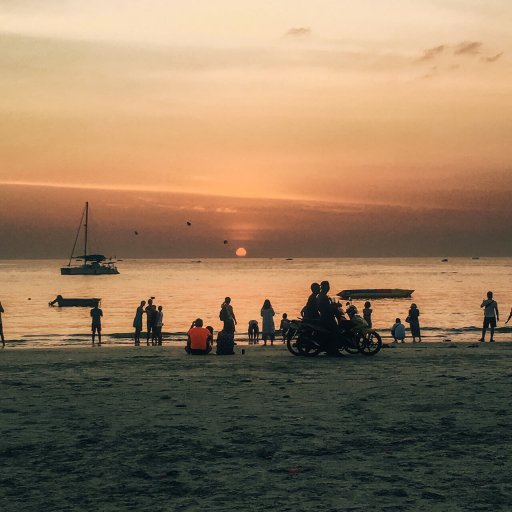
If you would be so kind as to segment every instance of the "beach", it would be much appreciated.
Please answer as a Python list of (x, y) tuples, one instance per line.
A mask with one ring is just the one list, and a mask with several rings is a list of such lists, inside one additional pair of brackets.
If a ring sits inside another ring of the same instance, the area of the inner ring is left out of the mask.
[(0, 410), (0, 506), (3, 511), (63, 510), (240, 511), (252, 510), (329, 511), (508, 511), (512, 502), (512, 448), (510, 438), (511, 411), (512, 342), (492, 344), (443, 343), (388, 345), (372, 358), (361, 356), (304, 358), (291, 356), (283, 345), (272, 347), (238, 347), (236, 356), (188, 357), (181, 347), (100, 347), (5, 350), (0, 352), (1, 405)]

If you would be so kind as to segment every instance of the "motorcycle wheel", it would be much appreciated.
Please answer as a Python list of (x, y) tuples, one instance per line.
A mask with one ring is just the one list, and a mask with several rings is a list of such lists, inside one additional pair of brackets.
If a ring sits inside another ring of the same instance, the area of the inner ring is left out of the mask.
[(361, 336), (359, 340), (359, 351), (364, 355), (368, 356), (372, 356), (376, 354), (381, 350), (382, 346), (382, 338), (376, 331), (371, 331)]
[(286, 344), (289, 351), (291, 353), (296, 356), (298, 356), (302, 355), (301, 351), (299, 350), (298, 343), (298, 337), (296, 337), (294, 332), (294, 336), (287, 337), (287, 341)]
[(302, 334), (297, 338), (297, 342), (296, 344), (299, 351), (301, 355), (308, 357), (312, 357), (316, 356), (320, 353), (321, 349), (321, 345), (316, 341), (309, 336)]

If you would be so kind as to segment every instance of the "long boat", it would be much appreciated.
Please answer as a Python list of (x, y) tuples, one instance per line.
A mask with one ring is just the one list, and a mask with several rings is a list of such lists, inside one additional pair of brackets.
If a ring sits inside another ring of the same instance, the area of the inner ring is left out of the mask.
[(53, 301), (49, 302), (49, 306), (68, 307), (94, 307), (98, 305), (101, 299), (99, 298), (65, 298), (60, 295), (58, 295)]
[(411, 297), (414, 290), (398, 289), (353, 289), (351, 290), (343, 290), (337, 294), (337, 295), (343, 299), (372, 299), (395, 298), (407, 298)]
[[(108, 260), (103, 254), (88, 254), (88, 235), (89, 213), (89, 203), (86, 202), (73, 247), (67, 266), (61, 267), (61, 275), (114, 275), (119, 273), (114, 261), (112, 259)], [(84, 218), (85, 216), (84, 231), (84, 248), (83, 255), (78, 256), (74, 256), (77, 243)], [(71, 265), (72, 259), (81, 263), (77, 265)]]

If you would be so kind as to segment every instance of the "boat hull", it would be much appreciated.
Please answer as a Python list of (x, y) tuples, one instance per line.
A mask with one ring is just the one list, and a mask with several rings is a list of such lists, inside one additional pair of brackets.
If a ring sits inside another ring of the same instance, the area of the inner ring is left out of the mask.
[(410, 298), (415, 290), (395, 289), (359, 289), (355, 290), (344, 290), (336, 294), (343, 299), (373, 299), (396, 298)]
[(50, 303), (50, 307), (56, 305), (59, 307), (94, 307), (98, 305), (101, 299), (97, 298), (67, 298), (59, 297)]
[(78, 267), (61, 267), (61, 275), (115, 275), (120, 274), (116, 267), (112, 266), (99, 266), (83, 265)]

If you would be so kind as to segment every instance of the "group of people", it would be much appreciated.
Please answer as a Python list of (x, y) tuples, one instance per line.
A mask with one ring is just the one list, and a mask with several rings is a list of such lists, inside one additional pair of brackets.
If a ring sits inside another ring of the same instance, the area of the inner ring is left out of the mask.
[(134, 342), (135, 346), (140, 346), (140, 339), (143, 328), (143, 316), (146, 315), (146, 343), (149, 347), (151, 340), (151, 345), (162, 345), (163, 310), (161, 304), (157, 307), (153, 302), (153, 298), (149, 298), (147, 302), (143, 300), (140, 303), (139, 307), (137, 308), (133, 322), (133, 326), (135, 330), (134, 337)]
[[(328, 296), (330, 286), (328, 280), (311, 284), (311, 293), (301, 311), (301, 316), (306, 320), (318, 321), (328, 329), (335, 330), (357, 321), (362, 321), (371, 329), (373, 325), (372, 319), (373, 311), (370, 301), (365, 302), (361, 318), (355, 305), (348, 301), (344, 310), (341, 304)], [(154, 305), (153, 297), (146, 301), (142, 300), (137, 308), (133, 322), (135, 346), (139, 346), (143, 329), (144, 315), (146, 315), (146, 345), (162, 345), (163, 307)], [(219, 319), (224, 323), (217, 339), (218, 349), (231, 353), (234, 342), (235, 327), (237, 322), (230, 297), (226, 297), (220, 308)], [(198, 318), (193, 323), (187, 334), (188, 338), (187, 349), (190, 353), (210, 353), (213, 343), (213, 328), (209, 326), (204, 328), (202, 319)], [(489, 291), (480, 306), (484, 311), (484, 318), (480, 342), (485, 342), (486, 334), (490, 330), (490, 342), (494, 342), (494, 333), (499, 317), (498, 305), (493, 296), (493, 292)], [(276, 337), (275, 312), (269, 299), (265, 299), (261, 309), (262, 325), (261, 334), (264, 347), (269, 341), (273, 345)], [(420, 311), (414, 302), (410, 308), (405, 322), (408, 323), (413, 342), (421, 342)], [(101, 336), (103, 311), (97, 305), (90, 310), (92, 341), (93, 347), (98, 339), (98, 345), (101, 345)], [(399, 317), (391, 328), (391, 335), (395, 342), (405, 342), (406, 328)], [(248, 327), (249, 344), (258, 344), (260, 337), (260, 328), (257, 320), (250, 320)], [(287, 313), (283, 313), (279, 329), (284, 344), (290, 326)], [(5, 346), (2, 319), (3, 307), (0, 301), (0, 338), (3, 349)], [(512, 318), (512, 310), (505, 324)]]

